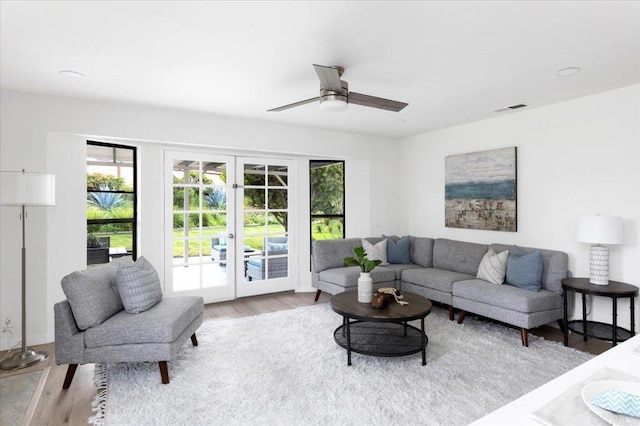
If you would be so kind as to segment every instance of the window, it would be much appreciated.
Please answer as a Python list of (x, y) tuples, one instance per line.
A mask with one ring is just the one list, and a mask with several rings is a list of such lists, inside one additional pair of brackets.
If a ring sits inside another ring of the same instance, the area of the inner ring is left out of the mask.
[(310, 206), (311, 240), (343, 239), (345, 235), (345, 195), (344, 172), (345, 166), (344, 161), (310, 160)]
[(137, 216), (136, 187), (136, 147), (89, 141), (87, 141), (87, 198), (86, 202), (87, 220), (87, 264), (107, 263), (114, 258), (129, 255), (136, 259), (136, 220)]

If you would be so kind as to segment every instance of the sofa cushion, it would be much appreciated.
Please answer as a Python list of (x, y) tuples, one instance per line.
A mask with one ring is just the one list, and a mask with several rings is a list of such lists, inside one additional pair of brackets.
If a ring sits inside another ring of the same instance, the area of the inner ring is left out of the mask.
[(169, 343), (175, 341), (178, 337), (203, 311), (203, 299), (198, 296), (181, 296), (177, 297), (165, 297), (162, 301), (146, 311), (139, 314), (130, 314), (123, 310), (110, 318), (99, 326), (91, 328), (85, 332), (85, 344), (87, 348), (93, 348), (105, 346), (152, 343)]
[(485, 280), (494, 284), (498, 284), (500, 285), (504, 283), (506, 274), (507, 260), (509, 253), (507, 250), (497, 253), (492, 249), (490, 248), (488, 252), (485, 254), (480, 263), (476, 277)]
[(419, 265), (426, 268), (430, 268), (433, 267), (433, 249), (435, 240), (431, 238), (419, 237), (410, 236), (410, 257), (411, 263)]
[(387, 265), (387, 240), (385, 239), (380, 241), (376, 243), (371, 243), (366, 239), (362, 239), (362, 246), (365, 250), (366, 256), (369, 260), (380, 260), (380, 265)]
[(74, 272), (62, 278), (61, 283), (63, 291), (71, 307), (78, 329), (83, 330), (96, 326), (123, 309), (123, 305), (116, 286), (116, 278), (118, 270), (121, 266), (129, 266), (134, 264), (130, 257), (123, 257), (109, 263)]
[(151, 263), (142, 255), (132, 266), (120, 268), (117, 273), (116, 283), (125, 310), (129, 313), (140, 313), (149, 309), (162, 299), (162, 291), (160, 281), (157, 272)]
[(396, 281), (401, 279), (401, 275), (404, 270), (413, 269), (424, 269), (419, 265), (415, 265), (410, 263), (408, 264), (391, 264), (391, 263), (384, 266), (380, 266), (377, 268), (382, 268), (394, 271), (395, 273), (395, 277)]
[(506, 280), (507, 284), (527, 290), (536, 292), (540, 290), (541, 286), (541, 280), (543, 267), (542, 254), (538, 251), (527, 254), (516, 246), (513, 246), (509, 252), (507, 264)]
[(396, 238), (386, 237), (387, 243), (387, 262), (390, 264), (411, 264), (410, 253), (410, 236), (406, 236), (401, 238)]
[[(322, 281), (337, 285), (343, 287), (353, 287), (357, 285), (357, 281), (360, 276), (361, 270), (358, 266), (353, 266), (349, 267), (344, 267), (327, 269), (319, 273), (319, 279)], [(374, 284), (382, 282), (391, 282), (395, 281), (395, 271), (383, 267), (376, 267), (369, 273)]]
[(530, 313), (558, 309), (562, 309), (562, 297), (554, 292), (546, 290), (542, 290), (538, 292), (532, 292), (513, 286), (503, 285), (499, 286), (480, 279), (473, 279), (471, 280), (459, 281), (454, 283), (452, 289), (453, 296), (467, 299), (486, 304), (524, 313)]
[(480, 262), (488, 249), (487, 245), (444, 239), (437, 239), (434, 244), (433, 257), (433, 267), (439, 269), (469, 274), (474, 277), (477, 273)]
[(314, 272), (319, 272), (327, 269), (343, 267), (344, 265), (344, 258), (351, 256), (354, 256), (353, 249), (358, 246), (362, 245), (360, 238), (348, 238), (350, 239), (336, 240), (325, 240), (313, 241), (312, 245), (313, 247), (312, 267)]
[(457, 281), (473, 279), (473, 275), (466, 274), (433, 268), (421, 268), (419, 269), (414, 269), (404, 270), (401, 275), (402, 281), (413, 284), (447, 293), (451, 293), (452, 284)]
[[(526, 253), (531, 253), (537, 251), (541, 252), (543, 260), (543, 267), (541, 283), (541, 287), (555, 292), (559, 294), (563, 293), (561, 280), (568, 276), (568, 255), (564, 252), (553, 250), (539, 249), (519, 246), (517, 247)], [(500, 244), (492, 244), (491, 247), (497, 252), (499, 252), (510, 249), (510, 245)]]

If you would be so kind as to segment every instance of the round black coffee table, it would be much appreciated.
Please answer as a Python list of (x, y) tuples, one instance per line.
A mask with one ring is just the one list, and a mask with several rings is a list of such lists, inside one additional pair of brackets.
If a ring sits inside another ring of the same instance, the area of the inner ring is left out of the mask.
[[(357, 299), (357, 291), (348, 291), (332, 296), (330, 302), (332, 309), (343, 317), (343, 324), (334, 331), (334, 338), (337, 344), (347, 350), (347, 364), (351, 366), (351, 351), (367, 355), (392, 357), (409, 355), (422, 351), (422, 365), (426, 365), (426, 348), (428, 341), (424, 328), (424, 319), (431, 312), (432, 304), (428, 299), (413, 293), (403, 293), (403, 300), (410, 304), (401, 306), (392, 299), (388, 306), (383, 309), (377, 309), (372, 307), (371, 303), (360, 303)], [(420, 329), (407, 323), (413, 320), (420, 320)]]

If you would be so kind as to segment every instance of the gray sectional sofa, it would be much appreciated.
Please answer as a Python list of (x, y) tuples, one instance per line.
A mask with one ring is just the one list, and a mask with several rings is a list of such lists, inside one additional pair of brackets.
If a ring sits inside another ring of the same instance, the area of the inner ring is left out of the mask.
[[(563, 316), (561, 279), (568, 277), (568, 255), (559, 251), (518, 247), (526, 253), (541, 252), (543, 265), (540, 290), (536, 292), (505, 284), (497, 285), (476, 277), (479, 265), (489, 249), (499, 252), (510, 249), (509, 245), (495, 244), (488, 245), (445, 239), (436, 239), (411, 236), (409, 245), (410, 263), (378, 266), (370, 273), (375, 288), (392, 286), (400, 290), (416, 293), (448, 307), (450, 320), (454, 320), (454, 308), (460, 311), (458, 322), (462, 322), (467, 311), (521, 328), (522, 345), (528, 346), (528, 330), (555, 321), (560, 322)], [(333, 294), (356, 289), (360, 271), (358, 267), (343, 267), (344, 258), (352, 255), (354, 248), (362, 245), (362, 238), (350, 238), (341, 240), (314, 241), (312, 253), (312, 285), (317, 289), (316, 302), (322, 291)], [(374, 244), (383, 239), (374, 237), (365, 239)]]

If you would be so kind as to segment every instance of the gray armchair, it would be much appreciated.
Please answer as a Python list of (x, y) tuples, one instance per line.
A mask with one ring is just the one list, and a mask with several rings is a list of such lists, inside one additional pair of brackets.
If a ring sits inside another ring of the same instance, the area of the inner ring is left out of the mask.
[(56, 364), (69, 364), (62, 389), (69, 389), (78, 364), (90, 363), (133, 362), (159, 362), (162, 383), (167, 384), (169, 380), (167, 361), (171, 360), (190, 337), (193, 345), (198, 346), (195, 331), (203, 323), (203, 301), (201, 297), (187, 296), (165, 297), (148, 309), (139, 313), (128, 313), (124, 308), (115, 284), (119, 268), (134, 265), (130, 258), (122, 258), (110, 263), (75, 272), (63, 278), (63, 287), (68, 300), (54, 304)]
[(261, 254), (261, 258), (250, 258), (247, 262), (247, 270), (246, 272), (248, 281), (288, 277), (288, 241), (287, 237), (271, 237), (264, 240), (264, 249)]

